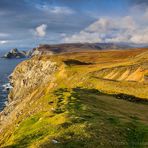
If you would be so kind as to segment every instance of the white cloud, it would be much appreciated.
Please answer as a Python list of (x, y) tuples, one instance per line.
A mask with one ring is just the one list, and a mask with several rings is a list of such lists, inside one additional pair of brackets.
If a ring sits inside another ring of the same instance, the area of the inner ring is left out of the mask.
[(35, 34), (40, 37), (44, 37), (46, 34), (47, 24), (43, 24), (37, 27), (36, 28), (35, 30)]
[(96, 42), (124, 42), (129, 43), (144, 44), (148, 44), (148, 25), (147, 27), (148, 21), (144, 19), (147, 17), (148, 17), (148, 9), (145, 9), (143, 14), (140, 19), (144, 21), (140, 22), (138, 17), (137, 19), (136, 16), (131, 15), (120, 18), (109, 18), (103, 17), (99, 19), (95, 22), (91, 24), (87, 27), (82, 30), (78, 33), (76, 33), (71, 36), (66, 36), (63, 41), (66, 42), (70, 43), (71, 42), (87, 42), (91, 43)]
[(9, 42), (10, 41), (4, 40), (0, 40), (0, 44), (5, 44)]
[(37, 5), (36, 7), (40, 10), (45, 12), (54, 14), (59, 15), (68, 15), (73, 14), (76, 12), (74, 10), (68, 7), (56, 6), (41, 5)]
[(114, 19), (112, 18), (101, 18), (83, 30), (78, 33), (64, 39), (65, 42), (91, 42), (89, 43), (96, 42), (125, 42), (129, 41), (131, 31), (132, 33), (134, 29), (135, 31), (136, 25), (133, 19), (129, 16), (124, 16), (126, 17)]

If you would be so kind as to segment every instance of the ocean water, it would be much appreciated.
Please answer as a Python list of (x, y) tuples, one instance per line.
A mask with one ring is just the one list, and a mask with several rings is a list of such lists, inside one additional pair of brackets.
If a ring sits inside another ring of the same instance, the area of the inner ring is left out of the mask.
[(0, 58), (0, 111), (4, 108), (5, 104), (5, 103), (7, 100), (7, 96), (9, 92), (5, 90), (4, 89), (3, 85), (9, 82), (8, 76), (12, 73), (14, 69), (17, 65), (18, 64), (25, 59), (6, 59)]

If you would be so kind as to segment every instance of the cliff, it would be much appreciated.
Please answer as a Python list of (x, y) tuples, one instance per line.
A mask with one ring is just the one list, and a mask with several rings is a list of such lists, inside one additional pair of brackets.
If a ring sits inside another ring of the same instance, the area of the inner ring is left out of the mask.
[[(32, 94), (32, 92), (40, 87), (46, 85), (44, 84), (52, 83), (53, 80), (54, 82), (54, 76), (52, 76), (54, 72), (55, 72), (57, 67), (55, 62), (39, 60), (41, 59), (34, 57), (33, 59), (24, 61), (17, 66), (14, 71), (11, 75), (10, 78), (10, 82), (13, 87), (12, 92), (11, 90), (8, 96), (8, 107), (5, 108), (1, 114), (5, 114), (6, 115), (12, 112), (15, 107), (16, 106), (22, 101), (27, 101), (22, 99), (26, 98)], [(18, 109), (17, 112), (19, 112)]]
[[(137, 65), (144, 68), (142, 76), (146, 77), (147, 67), (143, 67), (142, 65), (147, 63), (147, 59), (141, 61), (146, 55), (146, 50), (136, 49), (137, 50), (119, 51), (98, 51), (75, 53), (67, 53), (60, 55), (41, 55), (35, 56), (19, 64), (11, 75), (10, 80), (13, 88), (9, 95), (9, 101), (7, 106), (0, 114), (0, 146), (3, 147), (95, 147), (112, 145), (112, 146), (121, 144), (131, 147), (135, 145), (144, 145), (144, 143), (148, 142), (148, 113), (147, 101), (148, 97), (147, 91), (148, 91), (147, 83), (141, 78), (134, 81), (130, 81), (127, 79), (121, 79), (128, 69), (131, 70), (131, 65), (133, 65), (133, 69), (130, 73), (132, 76), (132, 72), (136, 74), (138, 67), (134, 66)], [(120, 73), (120, 81), (118, 77), (108, 76), (115, 71)]]

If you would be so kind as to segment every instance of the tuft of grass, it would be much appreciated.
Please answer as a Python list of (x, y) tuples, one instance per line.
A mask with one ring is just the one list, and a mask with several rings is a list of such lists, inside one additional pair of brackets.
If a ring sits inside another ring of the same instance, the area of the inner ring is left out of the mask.
[(118, 117), (114, 116), (110, 116), (107, 120), (109, 121), (109, 123), (116, 125), (120, 123), (120, 121)]
[(144, 125), (140, 123), (135, 120), (131, 121), (133, 122), (128, 123), (127, 133), (127, 137), (125, 138), (127, 138), (128, 146), (130, 148), (143, 148), (148, 146), (148, 126)]

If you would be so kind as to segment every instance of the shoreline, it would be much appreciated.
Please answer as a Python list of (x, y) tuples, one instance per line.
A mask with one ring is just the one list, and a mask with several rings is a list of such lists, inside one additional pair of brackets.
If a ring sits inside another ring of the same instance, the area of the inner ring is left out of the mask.
[(9, 76), (11, 76), (11, 74), (17, 65), (23, 61), (25, 60), (23, 59), (10, 59), (0, 58), (0, 112), (2, 112), (6, 106), (8, 101), (8, 95), (10, 91), (11, 88), (12, 90), (11, 82), (10, 84)]

